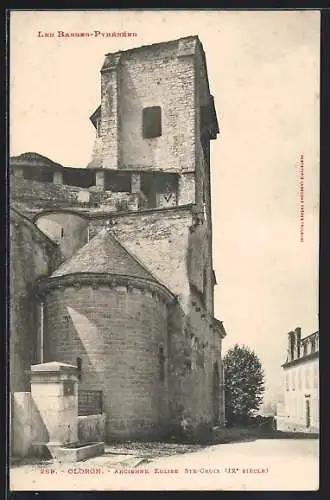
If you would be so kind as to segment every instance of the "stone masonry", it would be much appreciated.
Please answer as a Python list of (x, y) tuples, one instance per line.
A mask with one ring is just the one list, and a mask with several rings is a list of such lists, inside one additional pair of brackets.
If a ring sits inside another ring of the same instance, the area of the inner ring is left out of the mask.
[[(222, 340), (226, 333), (221, 321), (214, 317), (213, 290), (216, 283), (212, 260), (212, 246), (210, 140), (216, 139), (219, 129), (213, 98), (210, 92), (204, 51), (197, 35), (107, 55), (101, 70), (101, 103), (90, 119), (95, 129), (95, 141), (90, 162), (85, 168), (73, 169), (58, 164), (36, 153), (26, 153), (11, 159), (12, 247), (13, 259), (11, 323), (12, 391), (29, 390), (28, 375), (25, 370), (33, 363), (54, 362), (75, 365), (79, 358), (81, 365), (80, 390), (102, 391), (107, 441), (114, 438), (133, 439), (161, 438), (186, 415), (196, 429), (200, 424), (223, 424)], [(29, 271), (20, 272), (29, 258)], [(17, 234), (17, 223), (24, 229)]]

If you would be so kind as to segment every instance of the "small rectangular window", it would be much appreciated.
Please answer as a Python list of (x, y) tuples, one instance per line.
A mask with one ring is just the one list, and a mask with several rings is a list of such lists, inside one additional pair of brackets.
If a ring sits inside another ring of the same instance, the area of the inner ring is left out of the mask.
[(162, 135), (161, 118), (161, 109), (158, 105), (153, 107), (148, 107), (143, 109), (143, 138), (154, 138), (158, 137)]

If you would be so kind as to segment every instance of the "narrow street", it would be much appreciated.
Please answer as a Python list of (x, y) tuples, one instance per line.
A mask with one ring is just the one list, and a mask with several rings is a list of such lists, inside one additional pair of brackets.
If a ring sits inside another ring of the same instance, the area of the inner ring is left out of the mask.
[(203, 490), (292, 490), (318, 490), (319, 458), (319, 441), (315, 439), (260, 439), (258, 440), (210, 446), (195, 452), (157, 458), (148, 460), (131, 455), (106, 455), (74, 464), (23, 465), (12, 468), (10, 476), (12, 490), (79, 490)]

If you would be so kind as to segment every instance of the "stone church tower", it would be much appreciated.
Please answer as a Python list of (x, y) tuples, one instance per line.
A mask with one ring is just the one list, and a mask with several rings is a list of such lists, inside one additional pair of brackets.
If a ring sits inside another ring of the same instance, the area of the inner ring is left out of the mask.
[[(72, 169), (56, 164), (37, 154), (27, 154), (12, 159), (13, 184), (12, 191), (15, 257), (13, 264), (14, 287), (20, 296), (28, 295), (34, 311), (30, 327), (21, 328), (22, 314), (18, 309), (13, 315), (12, 328), (15, 337), (33, 338), (35, 349), (28, 360), (23, 352), (13, 354), (18, 367), (38, 359), (41, 332), (43, 361), (79, 362), (81, 373), (80, 389), (103, 391), (103, 412), (106, 416), (106, 437), (140, 438), (164, 436), (171, 424), (188, 415), (196, 428), (202, 422), (223, 424), (224, 418), (223, 380), (221, 352), (225, 331), (221, 322), (214, 317), (214, 286), (216, 282), (213, 269), (210, 170), (210, 140), (216, 139), (219, 129), (213, 98), (210, 92), (204, 51), (197, 35), (169, 42), (150, 45), (106, 55), (101, 71), (101, 103), (91, 117), (96, 137), (88, 168)], [(15, 235), (20, 226), (19, 220), (46, 241), (39, 252), (47, 254), (48, 264), (32, 273), (28, 288), (17, 268), (22, 250), (22, 236)]]

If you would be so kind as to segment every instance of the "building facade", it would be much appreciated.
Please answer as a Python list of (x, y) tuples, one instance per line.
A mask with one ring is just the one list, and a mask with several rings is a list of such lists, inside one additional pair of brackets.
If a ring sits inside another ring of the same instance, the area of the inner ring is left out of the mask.
[(214, 317), (213, 293), (216, 282), (212, 259), (212, 241), (210, 143), (219, 133), (218, 121), (208, 81), (205, 54), (197, 36), (185, 38), (106, 55), (101, 71), (101, 103), (91, 117), (95, 132), (95, 143), (89, 164), (83, 168), (64, 167), (36, 153), (26, 153), (11, 159), (11, 392), (30, 391), (30, 366), (37, 363), (58, 361), (80, 366), (80, 391), (101, 391), (106, 422), (106, 439), (160, 437), (172, 422), (188, 415), (195, 427), (202, 422), (223, 424), (224, 418), (222, 341), (226, 333), (222, 323)]
[(319, 332), (313, 333), (301, 339), (301, 329), (297, 328), (288, 334), (288, 354), (286, 362), (282, 365), (283, 373), (284, 404), (278, 408), (277, 417), (277, 428), (280, 430), (314, 432), (319, 432)]

